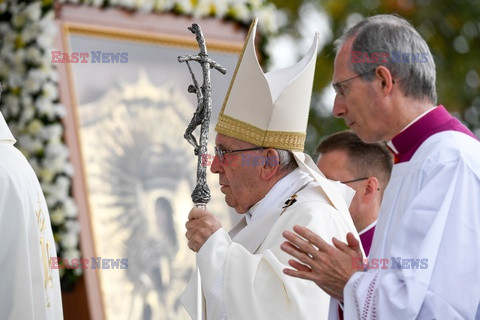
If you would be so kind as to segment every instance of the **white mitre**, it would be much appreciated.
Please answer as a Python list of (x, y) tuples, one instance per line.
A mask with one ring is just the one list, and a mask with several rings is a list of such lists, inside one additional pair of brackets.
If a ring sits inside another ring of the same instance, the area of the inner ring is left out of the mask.
[(312, 45), (302, 60), (292, 66), (264, 74), (258, 62), (254, 42), (257, 23), (257, 18), (252, 23), (246, 39), (242, 54), (240, 56), (215, 128), (218, 133), (260, 146), (288, 150), (292, 152), (297, 163), (302, 171), (306, 172), (319, 182), (326, 196), (337, 209), (348, 213), (348, 207), (354, 195), (353, 190), (347, 186), (339, 183), (333, 183), (325, 178), (311, 158), (303, 152), (306, 134), (318, 44), (318, 34), (316, 34)]
[(291, 150), (303, 151), (305, 139), (315, 65), (318, 41), (318, 35), (315, 36), (314, 42), (307, 54), (300, 62), (290, 67), (264, 74), (257, 60), (254, 41), (257, 23), (256, 18), (251, 26), (241, 55), (238, 62), (215, 129), (219, 133), (260, 146)]

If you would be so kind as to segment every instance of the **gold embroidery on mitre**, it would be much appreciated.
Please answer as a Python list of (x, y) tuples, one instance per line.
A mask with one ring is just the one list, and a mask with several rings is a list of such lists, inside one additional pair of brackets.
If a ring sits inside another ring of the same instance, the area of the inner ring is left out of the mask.
[(263, 130), (248, 123), (228, 116), (224, 114), (220, 114), (215, 129), (218, 133), (260, 146), (296, 151), (303, 151), (306, 135), (304, 132), (270, 131)]

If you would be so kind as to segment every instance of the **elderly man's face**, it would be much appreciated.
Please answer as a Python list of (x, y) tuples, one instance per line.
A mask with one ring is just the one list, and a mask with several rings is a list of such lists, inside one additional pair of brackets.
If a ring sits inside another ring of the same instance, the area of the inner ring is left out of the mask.
[[(260, 170), (260, 166), (242, 164), (241, 157), (243, 155), (260, 153), (263, 150), (256, 150), (225, 154), (226, 161), (222, 164), (216, 155), (211, 166), (211, 172), (219, 175), (219, 183), (221, 187), (221, 192), (225, 194), (225, 200), (228, 205), (233, 208), (239, 213), (245, 213), (257, 202), (263, 197), (264, 193), (262, 181), (259, 176)], [(252, 148), (254, 145), (221, 134), (217, 134), (215, 142), (216, 146), (225, 151)]]

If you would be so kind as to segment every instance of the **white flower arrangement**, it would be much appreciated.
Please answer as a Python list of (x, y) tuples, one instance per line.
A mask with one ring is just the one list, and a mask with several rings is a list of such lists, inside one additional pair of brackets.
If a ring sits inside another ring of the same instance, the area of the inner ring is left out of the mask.
[(222, 19), (229, 18), (240, 22), (246, 24), (250, 23), (254, 17), (259, 17), (259, 31), (265, 35), (277, 33), (279, 28), (276, 17), (277, 15), (277, 9), (273, 4), (269, 3), (265, 0), (166, 0), (59, 0), (60, 3), (67, 3), (91, 5), (98, 7), (102, 7), (107, 6), (112, 7), (116, 7), (143, 12), (172, 12), (183, 15), (190, 15), (198, 18), (199, 17), (213, 16)]
[[(0, 0), (0, 81), (3, 87), (1, 110), (17, 140), (17, 145), (27, 158), (38, 176), (47, 201), (57, 249), (59, 256), (68, 259), (80, 258), (79, 243), (80, 226), (77, 219), (77, 209), (71, 194), (73, 167), (69, 161), (69, 151), (62, 138), (64, 129), (61, 120), (65, 113), (65, 108), (58, 101), (58, 75), (50, 55), (57, 30), (54, 20), (53, 1), (30, 0)], [(259, 31), (266, 36), (277, 32), (276, 8), (264, 0), (77, 0), (59, 0), (60, 3), (69, 3), (102, 7), (114, 7), (145, 12), (173, 12), (177, 14), (198, 17), (212, 16), (222, 19), (231, 19), (247, 25), (257, 15), (261, 22)], [(60, 269), (63, 282), (72, 283), (81, 272), (81, 268), (73, 270)]]

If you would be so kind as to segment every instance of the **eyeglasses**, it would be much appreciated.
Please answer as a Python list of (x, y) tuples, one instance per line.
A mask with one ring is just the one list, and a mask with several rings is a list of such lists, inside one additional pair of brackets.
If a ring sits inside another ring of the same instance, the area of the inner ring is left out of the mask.
[(242, 149), (232, 150), (223, 150), (219, 147), (215, 146), (215, 155), (218, 156), (220, 162), (223, 163), (225, 160), (225, 154), (237, 152), (243, 152), (248, 151), (259, 150), (266, 149), (263, 147), (258, 147)]
[(364, 178), (359, 178), (351, 180), (345, 181), (339, 181), (344, 184), (355, 182), (361, 181), (369, 179), (368, 177), (362, 177)]
[(347, 82), (372, 72), (376, 71), (376, 69), (374, 69), (357, 75), (342, 81), (335, 83), (336, 82), (332, 82), (332, 85), (336, 93), (337, 94), (341, 96), (345, 96), (343, 84), (344, 85)]

